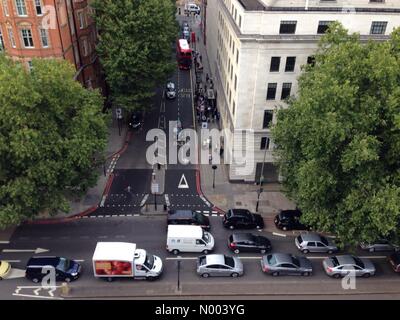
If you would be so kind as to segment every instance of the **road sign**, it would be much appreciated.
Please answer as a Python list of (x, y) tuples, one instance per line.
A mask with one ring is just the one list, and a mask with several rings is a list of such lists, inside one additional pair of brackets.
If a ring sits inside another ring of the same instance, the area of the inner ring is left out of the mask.
[(151, 186), (151, 192), (154, 194), (159, 193), (159, 184), (157, 183), (152, 183)]
[(188, 189), (189, 187), (189, 186), (186, 179), (184, 174), (183, 173), (179, 183), (178, 188), (181, 189)]

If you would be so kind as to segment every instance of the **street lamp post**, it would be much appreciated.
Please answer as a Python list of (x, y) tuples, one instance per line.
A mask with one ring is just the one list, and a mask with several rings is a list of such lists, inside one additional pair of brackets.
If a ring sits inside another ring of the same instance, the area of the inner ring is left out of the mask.
[(213, 189), (215, 189), (215, 174), (217, 167), (217, 165), (213, 165), (212, 167), (213, 171)]
[(177, 279), (177, 290), (180, 291), (180, 276), (181, 262), (180, 258), (182, 257), (178, 257), (177, 264), (177, 272), (178, 276)]
[(259, 188), (257, 192), (258, 195), (256, 207), (256, 212), (258, 212), (259, 204), (259, 202), (260, 196), (263, 191), (264, 175), (263, 176), (264, 172), (265, 161), (266, 159), (267, 149), (265, 146), (264, 156), (262, 165), (261, 170), (259, 182)]

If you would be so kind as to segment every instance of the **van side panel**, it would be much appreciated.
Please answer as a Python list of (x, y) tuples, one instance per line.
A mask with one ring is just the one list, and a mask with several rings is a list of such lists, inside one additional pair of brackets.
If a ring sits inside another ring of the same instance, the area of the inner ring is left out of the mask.
[(94, 261), (93, 264), (95, 275), (96, 276), (133, 276), (132, 263), (124, 261), (114, 261), (108, 260), (110, 261)]

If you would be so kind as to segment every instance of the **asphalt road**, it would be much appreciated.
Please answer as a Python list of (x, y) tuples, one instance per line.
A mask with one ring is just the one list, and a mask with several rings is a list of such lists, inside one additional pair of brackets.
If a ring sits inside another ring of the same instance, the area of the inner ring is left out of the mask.
[[(65, 224), (51, 225), (26, 225), (17, 229), (8, 245), (2, 245), (2, 249), (34, 250), (41, 247), (50, 251), (38, 255), (58, 255), (81, 261), (83, 268), (82, 277), (71, 284), (70, 298), (151, 297), (173, 297), (228, 296), (239, 297), (244, 296), (266, 298), (276, 296), (315, 296), (331, 298), (335, 297), (340, 298), (388, 294), (393, 295), (400, 294), (400, 277), (392, 271), (381, 253), (373, 254), (362, 252), (362, 256), (372, 256), (377, 269), (377, 275), (368, 279), (356, 279), (356, 290), (342, 290), (341, 280), (332, 279), (325, 275), (321, 265), (323, 254), (311, 254), (307, 255), (312, 261), (314, 272), (310, 277), (287, 276), (273, 277), (263, 274), (260, 267), (261, 254), (238, 254), (244, 263), (245, 275), (237, 279), (227, 278), (200, 278), (195, 271), (196, 258), (199, 254), (181, 254), (180, 290), (177, 290), (177, 257), (166, 251), (166, 216), (134, 216), (132, 217), (119, 217), (84, 219)], [(161, 257), (164, 263), (164, 271), (161, 279), (154, 282), (126, 279), (120, 280), (110, 283), (94, 278), (92, 271), (91, 259), (97, 241), (112, 241), (135, 242), (137, 246)], [(40, 289), (37, 296), (34, 291), (39, 288), (24, 278), (4, 279), (1, 284), (0, 299), (52, 299), (57, 298), (60, 289), (55, 290), (54, 297), (49, 296), (47, 289)], [(230, 231), (223, 228), (220, 216), (209, 217), (212, 225), (211, 232), (215, 236), (216, 244), (214, 252), (218, 253), (231, 254), (226, 244)], [(263, 234), (269, 237), (273, 247), (272, 252), (287, 252), (301, 255), (294, 245), (294, 237), (281, 237), (253, 230), (252, 232)], [(13, 268), (22, 270), (32, 253), (26, 252), (2, 252), (1, 259), (12, 261)]]

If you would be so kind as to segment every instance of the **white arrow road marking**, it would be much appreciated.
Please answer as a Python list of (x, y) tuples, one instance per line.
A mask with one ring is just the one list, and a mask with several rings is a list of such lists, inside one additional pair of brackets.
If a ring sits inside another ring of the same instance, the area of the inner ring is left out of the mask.
[(36, 295), (38, 296), (39, 295), (39, 291), (43, 288), (39, 288), (33, 291), (35, 294)]
[(55, 288), (51, 289), (49, 292), (48, 290), (48, 294), (52, 297), (54, 297), (54, 293), (53, 292), (57, 289)]
[(34, 252), (36, 254), (44, 253), (50, 251), (47, 249), (38, 248), (34, 250), (30, 249), (3, 249), (2, 252), (5, 253), (23, 253)]
[(189, 187), (188, 183), (184, 174), (183, 173), (179, 183), (178, 188), (181, 189), (188, 189)]

